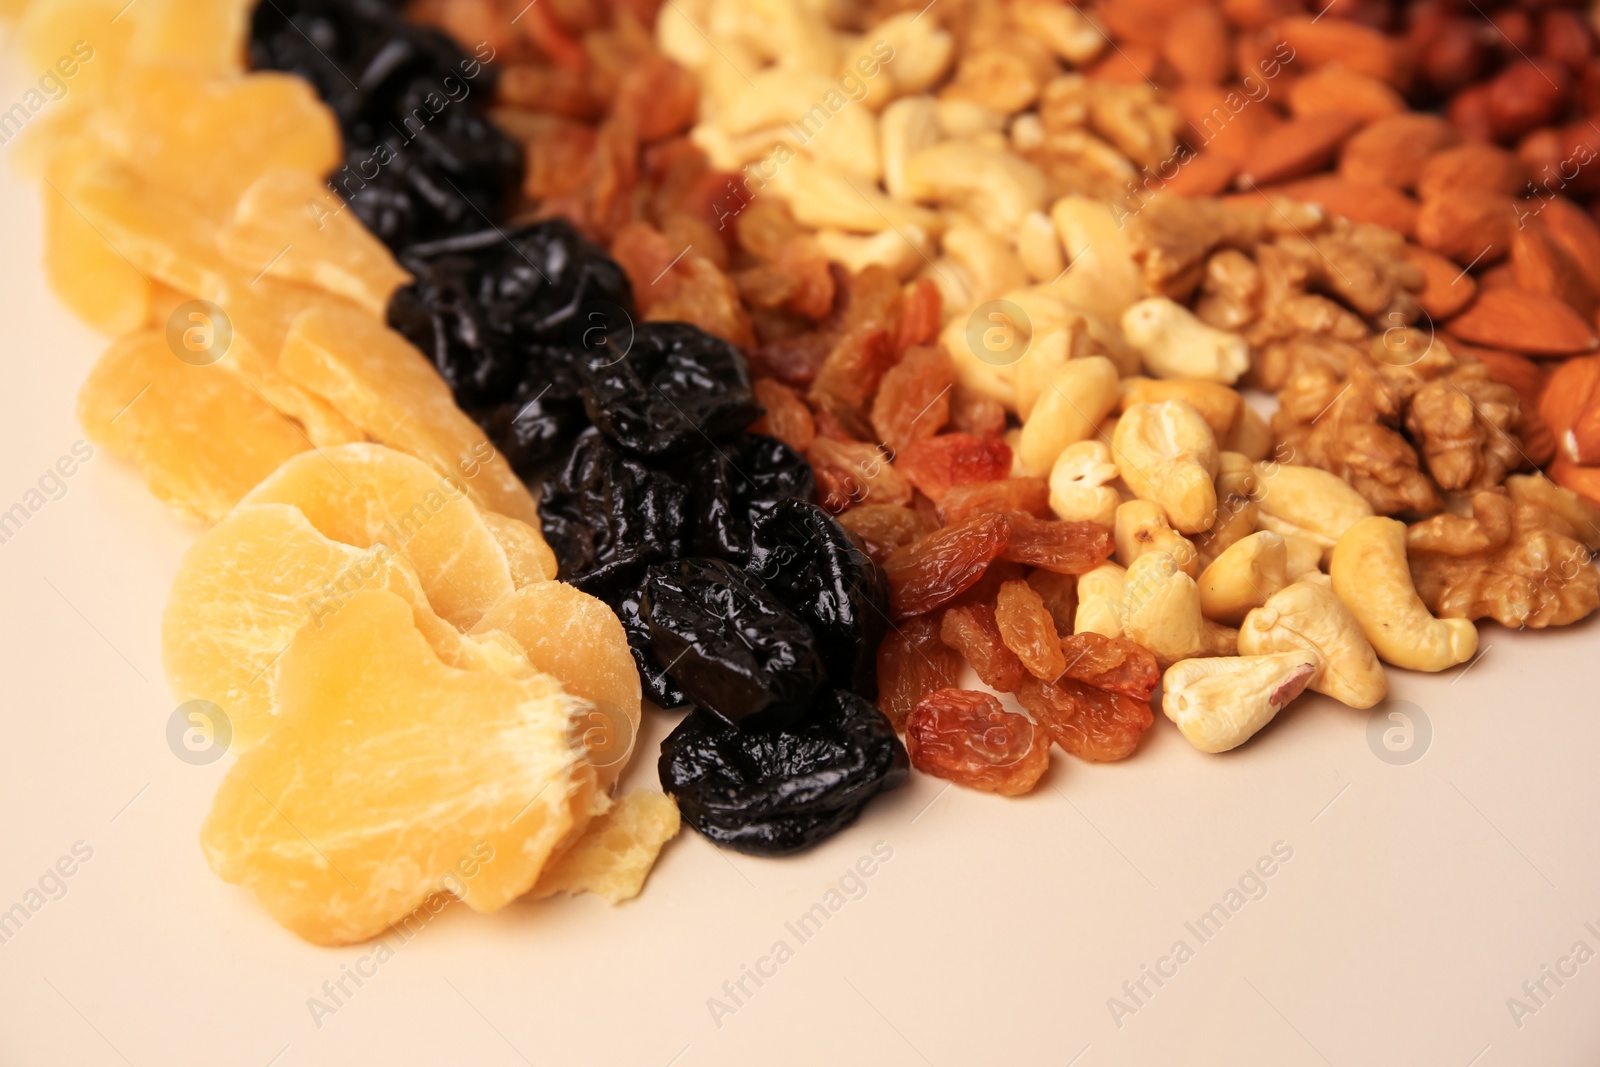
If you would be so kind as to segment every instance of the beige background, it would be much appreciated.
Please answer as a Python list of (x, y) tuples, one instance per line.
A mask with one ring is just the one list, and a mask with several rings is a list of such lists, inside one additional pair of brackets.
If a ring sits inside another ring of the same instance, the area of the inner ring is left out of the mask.
[[(0, 748), (0, 911), (18, 902), (79, 841), (94, 854), (0, 951), (0, 1064), (638, 1064), (1080, 1064), (1594, 1064), (1600, 1048), (1600, 961), (1590, 960), (1518, 1025), (1506, 1003), (1582, 941), (1600, 953), (1600, 884), (1596, 624), (1542, 636), (1485, 627), (1481, 659), (1438, 678), (1395, 674), (1396, 700), (1433, 729), (1425, 755), (1405, 767), (1382, 761), (1368, 742), (1368, 717), (1319, 697), (1303, 699), (1244, 750), (1218, 758), (1195, 753), (1163, 718), (1130, 762), (1098, 767), (1059, 756), (1034, 796), (1004, 801), (918, 775), (851, 830), (803, 857), (771, 862), (719, 852), (691, 833), (669, 847), (642, 898), (615, 910), (591, 898), (516, 906), (488, 919), (451, 907), (379, 965), (370, 946), (330, 952), (300, 943), (206, 869), (195, 836), (225, 762), (195, 768), (175, 758), (164, 737), (172, 705), (160, 672), (158, 623), (170, 576), (195, 531), (177, 522), (116, 459), (100, 452), (0, 550), (0, 656), (7, 727)], [(40, 276), (38, 195), (8, 174), (0, 179), (1, 313), (8, 373), (0, 398), (0, 512), (17, 502), (81, 436), (72, 415), (75, 393), (102, 343), (57, 305)], [(1293, 854), (1207, 942), (1188, 929), (1278, 844)], [(370, 975), (336, 1011), (315, 1020), (307, 1002), (350, 967)], [(1137, 1003), (1122, 991), (1183, 940), (1193, 955)], [(893, 856), (839, 897), (829, 893), (874, 846)], [(633, 780), (654, 784), (653, 753), (670, 722), (654, 716)], [(784, 925), (830, 901), (838, 908), (805, 943)], [(722, 988), (758, 964), (772, 975), (736, 1004)], [(761, 962), (781, 939), (791, 951), (780, 966)], [(1110, 997), (1138, 1010), (1113, 1020)], [(0, 81), (20, 84), (13, 58)]]

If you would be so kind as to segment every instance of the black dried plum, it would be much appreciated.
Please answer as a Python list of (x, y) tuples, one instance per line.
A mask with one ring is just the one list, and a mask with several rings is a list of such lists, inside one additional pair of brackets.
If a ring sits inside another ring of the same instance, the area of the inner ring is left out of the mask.
[(875, 699), (877, 650), (888, 627), (890, 591), (882, 568), (868, 556), (850, 532), (825, 510), (804, 499), (783, 502), (755, 522), (749, 569), (813, 628), (832, 684)]
[(539, 507), (545, 537), (556, 554), (562, 579), (570, 581), (581, 578), (596, 580), (628, 566), (676, 558), (683, 553), (687, 516), (687, 491), (673, 476), (651, 469), (621, 452), (592, 428), (576, 438), (564, 464), (544, 482)]
[(873, 796), (898, 786), (908, 774), (908, 757), (887, 718), (872, 703), (847, 691), (829, 690), (819, 695), (809, 715), (795, 727), (778, 730), (740, 730), (704, 710), (692, 711), (663, 742), (658, 770), (663, 789), (677, 799), (684, 821), (717, 844), (756, 855), (783, 855), (809, 847), (850, 825)]
[(639, 672), (644, 696), (663, 709), (670, 709), (687, 705), (689, 701), (652, 652), (649, 628), (640, 615), (639, 606), (642, 593), (642, 580), (636, 577), (631, 585), (607, 601), (616, 612), (623, 626), (628, 643)]
[(726, 560), (693, 558), (650, 566), (639, 610), (650, 631), (652, 650), (689, 701), (738, 725), (783, 724), (805, 712), (825, 675), (810, 628), (752, 576)]
[[(656, 457), (703, 448), (706, 442), (738, 432), (762, 415), (763, 410), (754, 399), (747, 362), (737, 347), (688, 323), (644, 322), (634, 328), (631, 346), (612, 359), (595, 359), (586, 365), (585, 403), (591, 422), (623, 447), (640, 455)], [(613, 341), (609, 347), (620, 351), (621, 344)]]
[(573, 438), (589, 426), (582, 399), (582, 383), (576, 366), (583, 354), (557, 346), (536, 346), (523, 378), (508, 402), (471, 412), (493, 442), (524, 482), (536, 480), (551, 461), (565, 452)]
[(810, 499), (814, 494), (814, 479), (807, 459), (779, 439), (759, 434), (743, 433), (679, 460), (673, 468), (690, 491), (692, 519), (691, 547), (698, 554), (716, 556), (743, 565), (750, 559), (752, 522), (784, 501), (795, 498)]

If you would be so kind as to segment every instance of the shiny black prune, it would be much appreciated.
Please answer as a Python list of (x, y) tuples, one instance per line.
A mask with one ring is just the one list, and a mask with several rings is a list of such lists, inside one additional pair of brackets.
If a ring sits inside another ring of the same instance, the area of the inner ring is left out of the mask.
[(813, 628), (832, 684), (875, 699), (877, 650), (886, 632), (889, 618), (889, 584), (881, 567), (867, 555), (851, 533), (825, 510), (807, 500), (790, 500), (779, 504), (755, 522), (749, 569)]
[(529, 482), (537, 480), (551, 461), (565, 452), (573, 438), (589, 425), (582, 400), (582, 382), (576, 366), (583, 353), (557, 346), (535, 346), (523, 379), (508, 402), (470, 412), (520, 477)]
[(604, 591), (613, 593), (610, 597), (602, 596), (616, 612), (622, 624), (632, 654), (638, 669), (644, 696), (663, 709), (678, 708), (690, 702), (652, 652), (649, 628), (640, 615), (639, 606), (642, 593), (642, 579), (636, 577), (630, 585), (625, 585), (620, 592)]
[(393, 295), (388, 312), (389, 324), (429, 355), (462, 404), (470, 408), (508, 403), (521, 382), (540, 374), (537, 364), (564, 350), (563, 360), (575, 369), (581, 361), (609, 362), (612, 343), (629, 344), (633, 332), (631, 287), (624, 272), (599, 247), (586, 240), (566, 220), (549, 220), (502, 230), (494, 229), (408, 248), (400, 259), (416, 280)]
[(738, 725), (789, 723), (806, 711), (825, 674), (810, 628), (752, 576), (726, 560), (694, 558), (650, 566), (639, 607), (640, 615), (650, 629), (652, 651), (689, 701)]
[(810, 499), (814, 494), (814, 477), (805, 457), (780, 440), (762, 434), (742, 433), (678, 460), (673, 469), (690, 489), (693, 524), (690, 546), (698, 554), (715, 556), (741, 564), (748, 563), (752, 545), (751, 527), (754, 520), (790, 498)]
[(593, 359), (586, 367), (585, 405), (592, 423), (622, 446), (637, 454), (654, 457), (699, 450), (708, 442), (740, 431), (764, 413), (753, 394), (747, 362), (736, 346), (687, 323), (643, 322), (634, 327), (631, 346), (624, 350), (614, 339), (607, 346), (617, 354), (611, 359)]
[(888, 720), (872, 703), (847, 691), (829, 690), (819, 695), (809, 715), (795, 727), (778, 730), (740, 730), (702, 709), (690, 713), (663, 742), (658, 770), (663, 789), (677, 799), (684, 821), (715, 843), (756, 855), (783, 855), (809, 847), (850, 825), (873, 796), (898, 786), (908, 774), (908, 757)]
[(576, 438), (564, 464), (543, 483), (539, 508), (544, 534), (555, 553), (563, 580), (587, 578), (594, 583), (633, 565), (676, 558), (683, 553), (687, 518), (687, 490), (669, 474), (652, 470), (619, 450), (592, 428)]

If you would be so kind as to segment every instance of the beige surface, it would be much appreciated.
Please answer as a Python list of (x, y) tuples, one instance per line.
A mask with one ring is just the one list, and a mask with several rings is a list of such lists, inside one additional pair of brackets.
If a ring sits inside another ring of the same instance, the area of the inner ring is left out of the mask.
[[(0, 950), (0, 1064), (43, 1064), (679, 1064), (1156, 1064), (1593, 1064), (1600, 1056), (1600, 961), (1590, 960), (1517, 1026), (1507, 1004), (1581, 942), (1600, 953), (1598, 626), (1548, 636), (1483, 629), (1484, 658), (1441, 678), (1395, 675), (1396, 699), (1422, 707), (1434, 730), (1426, 756), (1408, 767), (1383, 763), (1368, 746), (1367, 715), (1308, 697), (1244, 749), (1222, 758), (1196, 754), (1163, 718), (1127, 764), (1092, 767), (1059, 755), (1036, 796), (1006, 802), (922, 777), (873, 807), (863, 823), (804, 857), (772, 862), (719, 853), (691, 833), (670, 846), (641, 899), (614, 910), (593, 899), (521, 905), (488, 919), (450, 907), (406, 944), (328, 951), (300, 943), (206, 870), (195, 836), (225, 763), (190, 767), (168, 749), (164, 730), (173, 708), (159, 668), (158, 613), (178, 558), (192, 537), (114, 458), (98, 453), (0, 549), (0, 658), (7, 725), (0, 751), (0, 910), (12, 907), (79, 841), (93, 854)], [(102, 343), (60, 310), (40, 278), (37, 195), (7, 175), (0, 179), (6, 384), (0, 391), (0, 512), (11, 507), (82, 437), (71, 418), (75, 390)], [(1206, 943), (1188, 929), (1279, 841), (1294, 854)], [(1182, 939), (1194, 953), (1118, 1027), (1107, 1005)], [(315, 1017), (307, 1001), (350, 969), (368, 975), (336, 1011)], [(758, 964), (774, 975), (737, 1006), (722, 988)], [(804, 942), (785, 924), (830, 901), (841, 906)], [(652, 756), (667, 723), (649, 719), (640, 750)], [(829, 895), (860, 861), (873, 875), (843, 882), (859, 899)], [(648, 757), (631, 777), (655, 782)], [(785, 941), (782, 965), (761, 961)]]

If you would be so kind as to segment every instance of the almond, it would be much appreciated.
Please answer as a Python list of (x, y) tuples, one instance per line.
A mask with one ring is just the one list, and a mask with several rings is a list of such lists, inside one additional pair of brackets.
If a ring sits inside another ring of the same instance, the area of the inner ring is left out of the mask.
[(1162, 190), (1192, 198), (1216, 197), (1231, 185), (1238, 170), (1237, 164), (1231, 159), (1220, 153), (1208, 151), (1195, 156), (1181, 166), (1174, 178), (1165, 182)]
[(1272, 187), (1265, 192), (1320, 204), (1331, 214), (1344, 216), (1353, 220), (1383, 226), (1409, 236), (1413, 233), (1419, 208), (1417, 202), (1403, 192), (1386, 186), (1357, 184), (1334, 175), (1319, 175)]
[(1527, 174), (1520, 160), (1508, 151), (1489, 144), (1469, 143), (1440, 151), (1428, 159), (1420, 171), (1417, 182), (1417, 194), (1425, 200), (1449, 190), (1474, 190), (1515, 197), (1525, 191)]
[(1290, 110), (1297, 116), (1329, 112), (1339, 112), (1356, 115), (1371, 121), (1406, 111), (1404, 99), (1387, 83), (1337, 66), (1318, 68), (1294, 84), (1289, 93)]
[(1588, 320), (1595, 311), (1596, 295), (1565, 251), (1555, 241), (1544, 224), (1537, 217), (1524, 220), (1523, 225), (1514, 231), (1511, 246), (1510, 261), (1519, 287), (1559, 298)]
[(1230, 22), (1242, 29), (1251, 30), (1264, 28), (1281, 18), (1301, 10), (1301, 3), (1297, 0), (1222, 0), (1221, 7)]
[(1322, 168), (1332, 160), (1341, 144), (1364, 123), (1359, 117), (1340, 113), (1325, 113), (1292, 119), (1262, 138), (1248, 159), (1241, 161), (1241, 184), (1266, 185), (1298, 177)]
[(1420, 270), (1424, 278), (1424, 287), (1417, 295), (1417, 300), (1425, 312), (1436, 322), (1450, 318), (1468, 305), (1477, 294), (1478, 286), (1471, 275), (1447, 258), (1423, 248), (1407, 244), (1406, 260)]
[(1342, 152), (1339, 169), (1340, 176), (1357, 183), (1384, 185), (1400, 189), (1411, 189), (1426, 161), (1436, 152), (1460, 142), (1460, 136), (1448, 122), (1437, 116), (1422, 114), (1400, 114), (1374, 122), (1351, 138)]
[(1571, 428), (1558, 440), (1558, 448), (1564, 457), (1576, 463), (1587, 466), (1600, 465), (1600, 399), (1592, 398), (1589, 405), (1581, 412)]
[(1469, 190), (1456, 190), (1440, 194), (1423, 202), (1416, 224), (1416, 240), (1424, 247), (1448, 257), (1465, 266), (1493, 263), (1507, 253), (1515, 226), (1515, 206), (1509, 197)]
[(1600, 345), (1588, 323), (1566, 304), (1550, 296), (1511, 287), (1482, 290), (1472, 305), (1450, 322), (1451, 332), (1470, 343), (1538, 356), (1560, 356), (1590, 352)]
[(1172, 94), (1172, 102), (1190, 128), (1186, 138), (1195, 148), (1222, 155), (1239, 163), (1248, 159), (1261, 139), (1282, 124), (1272, 109), (1254, 101), (1239, 91), (1226, 91), (1216, 86), (1190, 84), (1178, 87)]
[(1565, 436), (1586, 409), (1592, 406), (1600, 395), (1600, 356), (1588, 356), (1565, 361), (1552, 372), (1542, 392), (1539, 404), (1540, 413), (1557, 437)]
[(1193, 4), (1168, 20), (1161, 47), (1163, 56), (1184, 81), (1211, 84), (1221, 83), (1230, 73), (1230, 31), (1223, 14), (1211, 5)]
[(1485, 365), (1491, 378), (1516, 390), (1525, 407), (1536, 411), (1546, 380), (1546, 373), (1540, 365), (1524, 356), (1498, 349), (1479, 347), (1451, 339), (1449, 347), (1454, 354), (1473, 358)]
[(1571, 91), (1572, 78), (1565, 66), (1553, 60), (1541, 58), (1513, 62), (1488, 83), (1488, 111), (1491, 127), (1498, 138), (1510, 140), (1538, 127), (1547, 125), (1561, 112)]
[(1578, 466), (1559, 456), (1551, 465), (1548, 471), (1550, 478), (1559, 485), (1600, 504), (1600, 466)]
[(1581, 208), (1568, 199), (1557, 197), (1540, 204), (1536, 200), (1531, 206), (1532, 211), (1545, 225), (1552, 239), (1562, 247), (1592, 290), (1600, 293), (1600, 225)]
[(1397, 86), (1401, 84), (1402, 64), (1397, 45), (1382, 33), (1367, 26), (1339, 18), (1317, 18), (1302, 16), (1282, 20), (1274, 25), (1273, 32), (1293, 49), (1296, 61), (1311, 69), (1336, 63), (1351, 71)]
[(1527, 459), (1535, 466), (1544, 466), (1557, 456), (1557, 442), (1548, 425), (1536, 409), (1523, 406), (1519, 412), (1519, 418), (1513, 429), (1522, 443), (1522, 450)]
[(1493, 128), (1489, 110), (1489, 91), (1487, 85), (1472, 85), (1458, 93), (1451, 101), (1446, 112), (1449, 120), (1465, 140), (1477, 142), (1489, 142), (1493, 140)]

